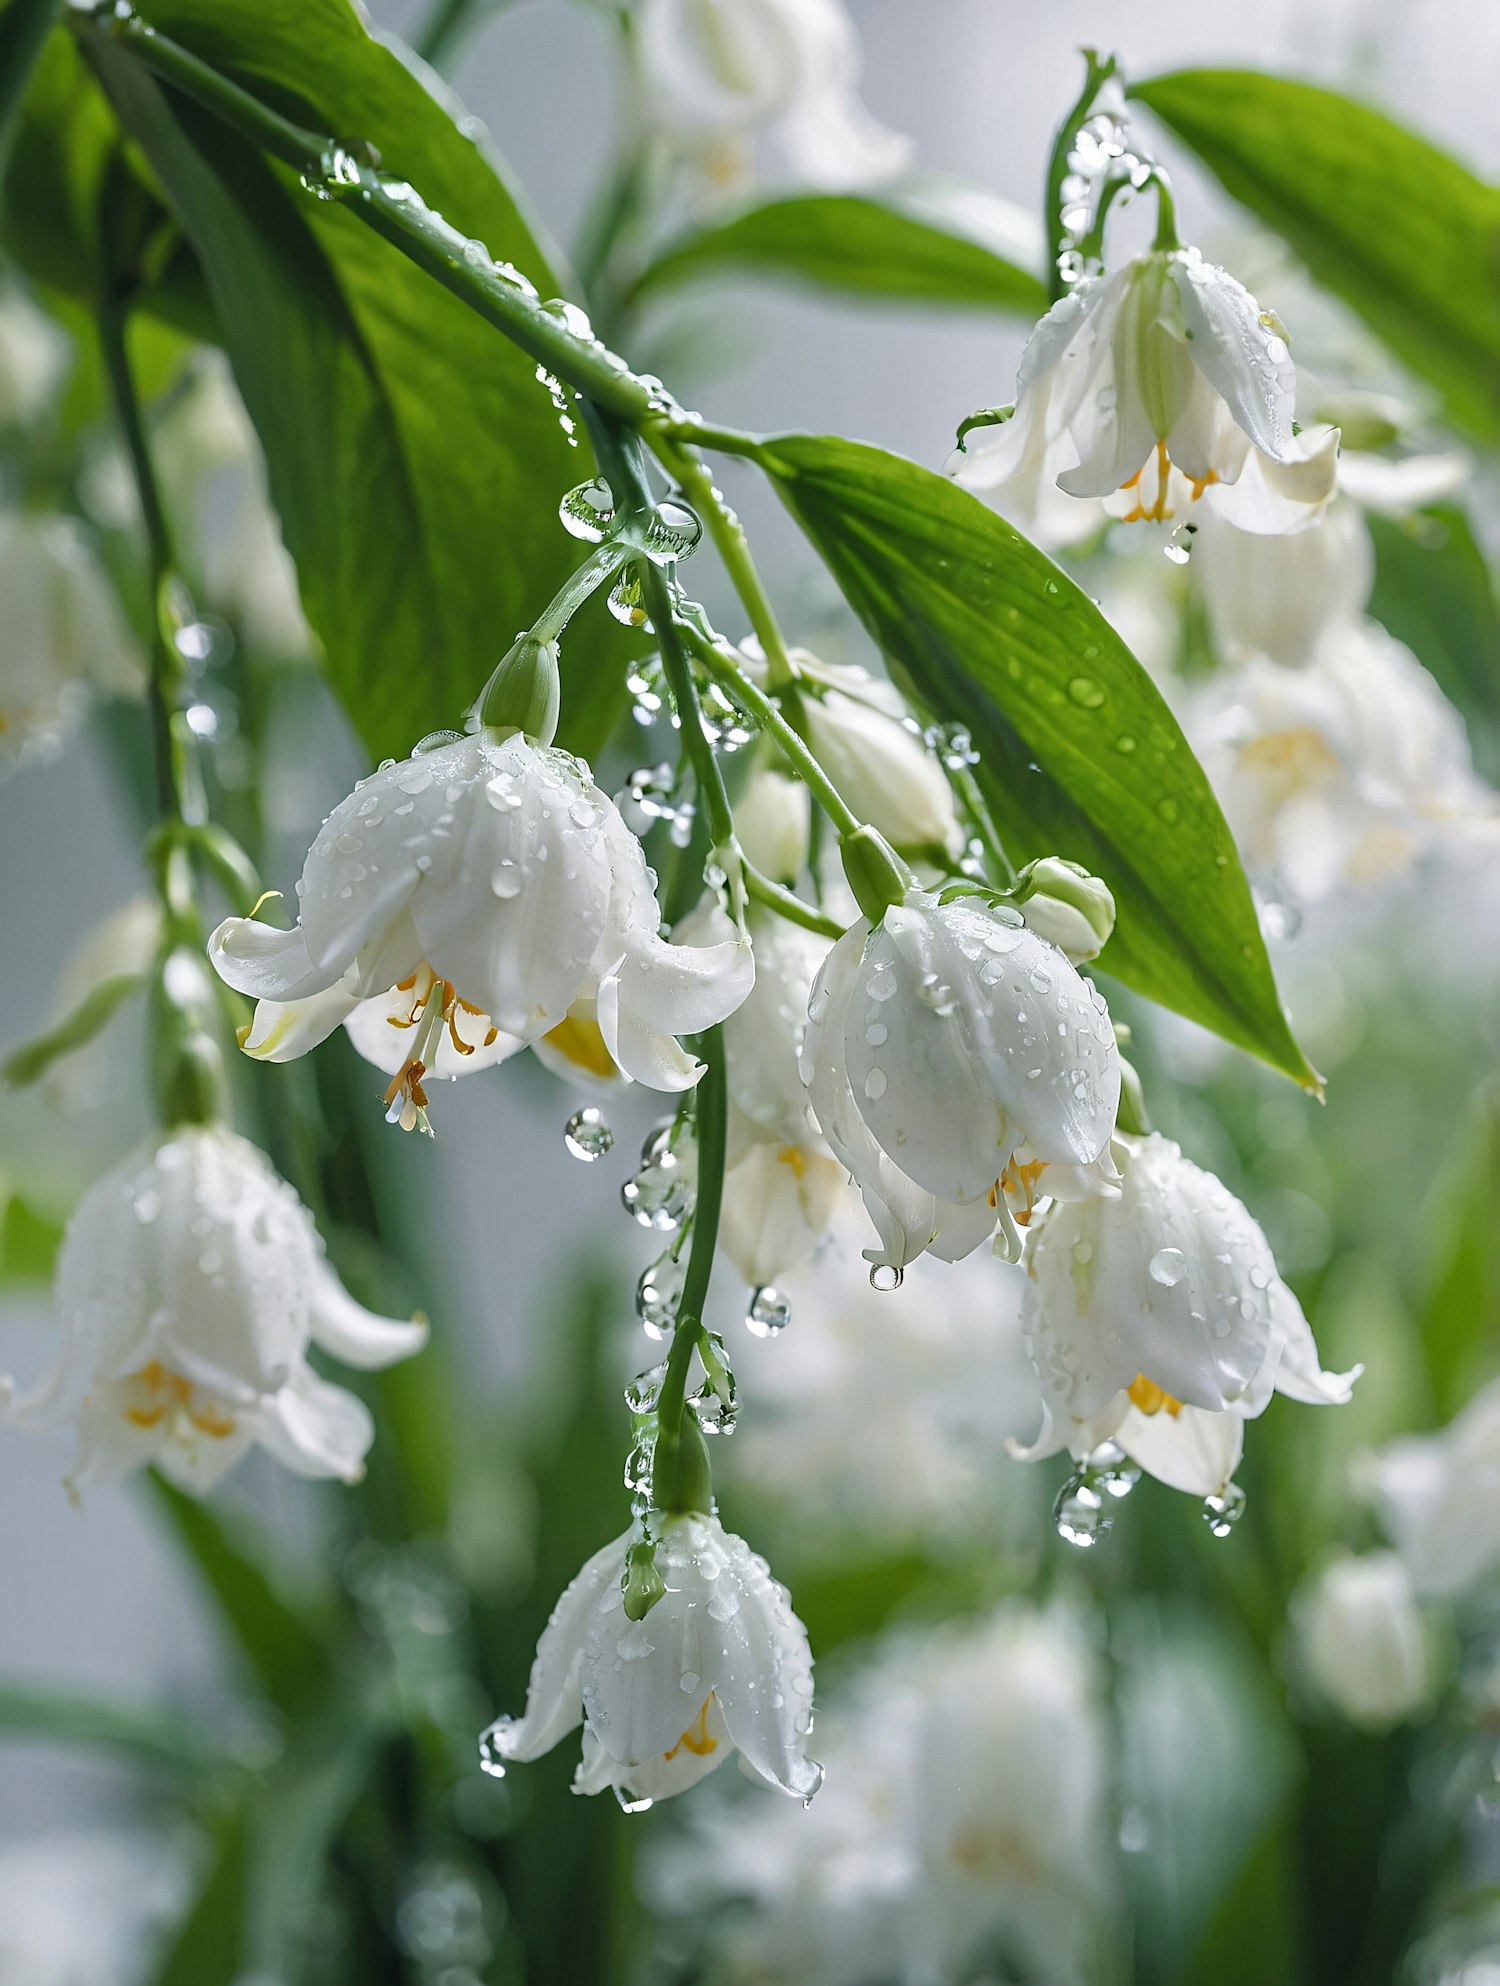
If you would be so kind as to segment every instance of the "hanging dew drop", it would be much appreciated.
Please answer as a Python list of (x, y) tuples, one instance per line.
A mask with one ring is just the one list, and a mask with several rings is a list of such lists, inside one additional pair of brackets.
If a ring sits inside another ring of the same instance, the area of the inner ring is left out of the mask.
[(626, 572), (617, 582), (609, 594), (607, 603), (610, 613), (624, 626), (649, 631), (651, 624), (643, 603), (639, 579), (634, 573)]
[(1113, 1512), (1108, 1508), (1103, 1490), (1090, 1480), (1086, 1471), (1079, 1471), (1065, 1480), (1054, 1502), (1052, 1513), (1054, 1526), (1062, 1539), (1080, 1549), (1090, 1549), (1109, 1533), (1114, 1523)]
[(489, 1776), (499, 1779), (504, 1778), (506, 1773), (506, 1754), (502, 1747), (502, 1735), (509, 1726), (511, 1719), (500, 1719), (483, 1733), (479, 1742), (479, 1757), (481, 1770)]
[(746, 1326), (752, 1335), (762, 1338), (775, 1337), (784, 1329), (790, 1320), (791, 1308), (789, 1300), (773, 1286), (762, 1286), (752, 1292), (746, 1316)]
[(869, 1272), (869, 1281), (871, 1288), (884, 1293), (893, 1292), (901, 1288), (904, 1278), (904, 1270), (900, 1265), (885, 1263), (872, 1265)]
[(1116, 1442), (1105, 1442), (1089, 1455), (1083, 1474), (1089, 1486), (1103, 1491), (1105, 1495), (1118, 1500), (1128, 1495), (1140, 1481), (1142, 1471)]
[(690, 556), (696, 549), (702, 534), (702, 524), (696, 513), (680, 501), (668, 498), (657, 505), (646, 521), (641, 543), (647, 555), (656, 564), (665, 566)]
[(615, 517), (615, 500), (609, 485), (601, 479), (594, 479), (570, 490), (563, 498), (559, 506), (559, 516), (564, 529), (576, 538), (589, 543), (600, 543), (609, 532)]
[(464, 734), (456, 730), (436, 730), (426, 735), (413, 746), (411, 756), (416, 757), (433, 752), (453, 743), (462, 741)]
[(633, 1798), (622, 1788), (615, 1786), (614, 1791), (617, 1802), (622, 1812), (628, 1815), (633, 1815), (648, 1812), (655, 1805), (651, 1797)]
[(1247, 1502), (1246, 1493), (1237, 1483), (1230, 1481), (1221, 1493), (1205, 1497), (1202, 1508), (1202, 1517), (1215, 1538), (1227, 1537), (1243, 1516)]
[(571, 1155), (583, 1162), (591, 1163), (608, 1153), (614, 1145), (614, 1135), (597, 1106), (587, 1106), (575, 1112), (568, 1120), (564, 1130), (564, 1142)]

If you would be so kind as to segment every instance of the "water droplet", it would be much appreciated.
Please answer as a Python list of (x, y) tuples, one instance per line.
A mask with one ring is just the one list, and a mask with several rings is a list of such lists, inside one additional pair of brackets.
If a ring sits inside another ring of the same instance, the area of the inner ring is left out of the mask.
[(650, 629), (651, 624), (643, 602), (640, 581), (634, 572), (628, 570), (623, 573), (610, 592), (607, 603), (610, 613), (625, 626), (637, 629)]
[(635, 1297), (636, 1310), (648, 1337), (659, 1341), (673, 1328), (685, 1278), (685, 1265), (669, 1251), (642, 1273), (637, 1285)]
[(633, 1815), (648, 1812), (653, 1806), (655, 1801), (651, 1797), (633, 1798), (623, 1789), (617, 1786), (613, 1789), (618, 1805), (623, 1813)]
[(509, 1718), (500, 1718), (482, 1734), (479, 1743), (479, 1754), (481, 1770), (493, 1778), (504, 1778), (506, 1771), (506, 1754), (502, 1746), (502, 1736), (510, 1727), (513, 1721)]
[(137, 1221), (143, 1225), (150, 1225), (160, 1216), (162, 1205), (159, 1195), (151, 1188), (144, 1188), (135, 1195), (133, 1209)]
[(1090, 1454), (1084, 1467), (1083, 1475), (1089, 1486), (1101, 1490), (1108, 1496), (1118, 1500), (1128, 1495), (1140, 1481), (1142, 1470), (1117, 1443), (1110, 1441), (1102, 1444)]
[(615, 506), (613, 491), (602, 479), (595, 479), (571, 489), (562, 499), (559, 508), (560, 520), (570, 535), (585, 542), (598, 543), (605, 538), (614, 522)]
[(1180, 808), (1178, 802), (1169, 795), (1158, 800), (1155, 808), (1160, 819), (1168, 825), (1175, 825), (1180, 817)]
[(412, 747), (412, 756), (416, 757), (430, 753), (457, 742), (461, 742), (464, 734), (456, 730), (436, 730), (426, 735)]
[(1068, 697), (1076, 704), (1085, 709), (1091, 710), (1100, 708), (1106, 702), (1106, 692), (1098, 682), (1088, 677), (1080, 676), (1072, 679), (1068, 686)]
[(791, 1308), (789, 1300), (773, 1286), (762, 1286), (752, 1293), (746, 1316), (746, 1327), (755, 1337), (768, 1338), (779, 1334), (790, 1320)]
[(1054, 1502), (1052, 1516), (1056, 1530), (1063, 1540), (1081, 1549), (1090, 1549), (1109, 1533), (1115, 1520), (1108, 1506), (1104, 1489), (1090, 1480), (1086, 1471), (1078, 1471), (1064, 1482)]
[(682, 1139), (676, 1144), (671, 1143), (673, 1127), (669, 1125), (650, 1135), (643, 1149), (641, 1169), (621, 1187), (623, 1206), (640, 1225), (664, 1233), (674, 1232), (692, 1211), (696, 1186), (696, 1161), (690, 1141)]
[(1183, 1281), (1187, 1272), (1186, 1261), (1182, 1251), (1176, 1248), (1165, 1247), (1156, 1251), (1150, 1259), (1148, 1266), (1148, 1272), (1152, 1280), (1161, 1286), (1169, 1288), (1175, 1287)]
[(864, 1083), (864, 1091), (867, 1098), (876, 1102), (885, 1094), (888, 1084), (888, 1080), (884, 1072), (877, 1068), (869, 1070)]
[(871, 1266), (869, 1273), (869, 1286), (878, 1291), (888, 1293), (900, 1289), (904, 1279), (904, 1270), (900, 1265), (885, 1263), (878, 1263)]
[(1301, 910), (1294, 904), (1275, 901), (1266, 901), (1260, 907), (1259, 920), (1263, 934), (1270, 940), (1286, 942), (1295, 938), (1301, 929), (1303, 920)]
[(564, 1142), (569, 1152), (581, 1161), (590, 1163), (607, 1154), (613, 1147), (614, 1135), (597, 1106), (587, 1106), (575, 1112), (568, 1120), (564, 1132)]
[(623, 1396), (628, 1409), (634, 1415), (648, 1415), (655, 1409), (666, 1369), (664, 1361), (640, 1373), (625, 1386)]
[(1236, 1483), (1231, 1481), (1220, 1494), (1205, 1497), (1201, 1515), (1215, 1538), (1227, 1537), (1244, 1514), (1247, 1500), (1244, 1490)]
[(677, 499), (665, 498), (657, 505), (645, 521), (642, 539), (643, 548), (654, 563), (665, 566), (692, 555), (702, 535), (702, 524), (695, 511)]
[(522, 886), (522, 871), (512, 858), (506, 858), (493, 871), (491, 879), (492, 892), (498, 899), (509, 900), (519, 894)]

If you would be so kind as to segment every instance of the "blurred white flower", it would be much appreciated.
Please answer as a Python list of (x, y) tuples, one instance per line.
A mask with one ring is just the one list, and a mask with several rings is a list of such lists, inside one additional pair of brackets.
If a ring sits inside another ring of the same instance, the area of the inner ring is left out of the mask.
[(1201, 589), (1215, 643), (1222, 659), (1233, 664), (1258, 655), (1291, 668), (1308, 663), (1326, 631), (1357, 616), (1367, 603), (1374, 582), (1374, 551), (1358, 505), (1339, 499), (1307, 530), (1279, 537), (1243, 531), (1219, 518), (1205, 517), (1193, 547), (1192, 571)]
[[(797, 669), (796, 700), (792, 713), (813, 752), (857, 818), (876, 827), (895, 848), (957, 853), (964, 841), (949, 780), (938, 757), (929, 749), (898, 688), (857, 665), (826, 664), (805, 648), (793, 648), (790, 656)], [(757, 638), (749, 637), (739, 645), (749, 674), (764, 686), (768, 677), (764, 655)]]
[(0, 295), (0, 426), (29, 426), (48, 407), (69, 365), (71, 342), (56, 323), (20, 290), (8, 287)]
[(298, 924), (288, 932), (245, 918), (226, 919), (210, 937), (210, 956), (225, 981), (276, 1009), (260, 1015), (246, 1047), (279, 1060), (305, 1052), (368, 1001), (356, 1039), (392, 1024), (411, 1040), (387, 1094), (393, 1120), (426, 1128), (424, 1079), (435, 1071), (446, 1038), (453, 1073), (542, 1038), (592, 1001), (599, 1034), (612, 1062), (634, 1079), (668, 1091), (690, 1087), (701, 1070), (674, 1037), (708, 1028), (736, 1009), (753, 984), (754, 964), (748, 937), (698, 949), (663, 941), (654, 883), (640, 844), (580, 761), (516, 733), (465, 736), (382, 769), (358, 786), (325, 822), (303, 866)]
[(299, 1475), (358, 1480), (374, 1433), (369, 1413), (355, 1396), (318, 1378), (306, 1358), (309, 1342), (356, 1367), (382, 1367), (421, 1349), (427, 1326), (378, 1318), (351, 1299), (328, 1264), (310, 1214), (255, 1146), (225, 1129), (184, 1128), (150, 1140), (91, 1187), (68, 1222), (57, 1264), (54, 1306), (64, 1341), (53, 1369), (34, 1391), (18, 1398), (4, 1381), (5, 1419), (37, 1432), (74, 1424), (79, 1454), (68, 1485), (78, 1491), (153, 1463), (189, 1489), (206, 1492), (255, 1442)]
[(160, 425), (159, 458), (163, 479), (177, 500), (173, 506), (188, 562), (208, 605), (234, 622), (251, 645), (280, 657), (303, 657), (317, 645), (301, 609), (296, 568), (282, 541), (280, 526), (269, 496), (261, 448), (223, 354), (204, 349), (194, 354), (191, 382)]
[(646, 125), (669, 149), (692, 160), (711, 183), (724, 186), (748, 177), (755, 138), (774, 137), (795, 174), (812, 185), (829, 189), (854, 188), (886, 179), (903, 170), (914, 153), (909, 140), (875, 123), (858, 99), (860, 51), (854, 26), (840, 0), (644, 0), (634, 16), (639, 78), (639, 111)]
[(666, 1591), (639, 1622), (626, 1617), (622, 1585), (628, 1550), (642, 1538), (638, 1525), (594, 1555), (564, 1593), (539, 1641), (523, 1718), (500, 1718), (485, 1736), (492, 1762), (531, 1760), (550, 1750), (583, 1722), (583, 1754), (573, 1785), (577, 1793), (615, 1790), (623, 1805), (640, 1805), (684, 1791), (737, 1751), (748, 1774), (766, 1787), (810, 1800), (820, 1784), (821, 1768), (805, 1756), (812, 1715), (812, 1661), (805, 1631), (763, 1559), (709, 1515), (687, 1514), (656, 1519), (655, 1566)]
[(1352, 1723), (1373, 1730), (1385, 1729), (1419, 1712), (1430, 1699), (1434, 1683), (1433, 1649), (1405, 1564), (1395, 1552), (1379, 1551), (1360, 1556), (1343, 1555), (1327, 1564), (1292, 1597), (1291, 1614), (1297, 1664), (1321, 1697)]
[(735, 834), (747, 859), (772, 879), (789, 884), (798, 877), (808, 861), (812, 799), (804, 784), (766, 767), (754, 771), (734, 805)]
[(908, 1636), (883, 1650), (819, 1718), (828, 1782), (810, 1814), (748, 1801), (705, 1800), (688, 1817), (689, 1831), (663, 1843), (647, 1876), (655, 1900), (668, 1911), (711, 1913), (710, 1979), (807, 1981), (810, 1986), (856, 1986), (873, 1979), (913, 1986), (973, 1976), (974, 1963), (1003, 1950), (1022, 1976), (1070, 1981), (1092, 1975), (1087, 1957), (1107, 1920), (1110, 1869), (1108, 1755), (1102, 1679), (1095, 1659), (1068, 1615), (1011, 1602), (985, 1622)]
[(1482, 1389), (1447, 1426), (1430, 1435), (1401, 1437), (1383, 1449), (1374, 1467), (1374, 1483), (1382, 1521), (1420, 1594), (1453, 1597), (1473, 1590), (1500, 1567), (1500, 1379)]
[(1358, 1371), (1334, 1376), (1321, 1371), (1312, 1335), (1295, 1297), (1282, 1281), (1259, 1224), (1219, 1181), (1184, 1158), (1176, 1144), (1156, 1134), (1116, 1139), (1122, 1181), (1118, 1197), (1050, 1206), (1037, 1223), (1026, 1252), (1027, 1283), (1021, 1325), (1045, 1397), (1042, 1431), (1028, 1458), (1067, 1448), (1080, 1457), (1112, 1439), (1146, 1470), (1175, 1486), (1206, 1495), (1221, 1493), (1239, 1460), (1243, 1420), (1262, 1413), (1274, 1389), (1311, 1404), (1346, 1402)]
[(1284, 532), (1305, 527), (1334, 492), (1339, 434), (1333, 428), (1294, 433), (1295, 372), (1282, 330), (1238, 282), (1190, 248), (1140, 255), (1110, 275), (1084, 279), (1042, 319), (1022, 358), (1014, 410), (1007, 421), (973, 430), (947, 466), (956, 479), (1026, 529), (1045, 490), (1054, 485), (1073, 498), (1105, 500), (1109, 512), (1125, 521), (1184, 519), (1200, 501), (1249, 530)]
[(1115, 1041), (1102, 998), (1062, 954), (1008, 913), (969, 895), (946, 903), (915, 889), (873, 929), (863, 918), (835, 944), (814, 985), (801, 1065), (814, 1114), (830, 1147), (855, 1178), (881, 1239), (867, 1258), (893, 1275), (926, 1249), (953, 1260), (979, 1246), (1001, 1224), (1013, 1251), (1035, 1200), (1045, 1194), (1109, 1192), (1114, 1174), (1108, 1148), (1118, 1102), (1120, 1073)]
[(952, 1265), (923, 1259), (911, 1265), (899, 1290), (874, 1291), (860, 1268), (860, 1213), (846, 1201), (816, 1257), (778, 1279), (777, 1290), (790, 1306), (790, 1322), (774, 1339), (745, 1338), (734, 1355), (741, 1391), (757, 1404), (717, 1464), (728, 1482), (742, 1482), (797, 1513), (799, 1533), (826, 1530), (836, 1542), (853, 1532), (890, 1544), (917, 1532), (928, 1546), (951, 1538), (1021, 1534), (1032, 1511), (1033, 1479), (1005, 1453), (1005, 1438), (1035, 1429), (1041, 1396), (1018, 1328), (1023, 1278), (980, 1253)]
[(1249, 869), (1305, 903), (1318, 902), (1339, 889), (1370, 888), (1402, 877), (1430, 853), (1491, 849), (1500, 830), (1500, 799), (1474, 772), (1462, 718), (1410, 651), (1374, 623), (1352, 618), (1325, 631), (1307, 664), (1293, 670), (1260, 657), (1216, 673), (1185, 698), (1181, 715), (1190, 742), (1208, 772)]
[(81, 720), (93, 690), (110, 696), (139, 695), (145, 681), (142, 662), (110, 584), (84, 532), (72, 519), (57, 515), (14, 512), (0, 518), (0, 595), (6, 606), (0, 629), (0, 772), (53, 759)]

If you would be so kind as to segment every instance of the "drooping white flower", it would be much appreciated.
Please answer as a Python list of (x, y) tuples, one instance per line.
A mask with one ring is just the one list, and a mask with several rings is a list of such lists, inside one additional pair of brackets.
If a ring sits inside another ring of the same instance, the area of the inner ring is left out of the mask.
[(889, 1638), (820, 1713), (819, 1741), (828, 1765), (827, 1787), (806, 1816), (784, 1804), (704, 1796), (645, 1864), (648, 1893), (661, 1910), (697, 1921), (711, 1911), (718, 1978), (861, 1986), (878, 1978), (909, 1986), (981, 1976), (996, 1950), (1040, 1980), (1088, 1978), (1087, 1955), (1107, 1922), (1110, 1882), (1108, 1731), (1098, 1659), (1069, 1615), (1011, 1601), (986, 1621)]
[(310, 1214), (256, 1148), (227, 1129), (185, 1128), (151, 1139), (89, 1189), (68, 1223), (57, 1265), (54, 1302), (63, 1342), (53, 1369), (33, 1392), (16, 1397), (6, 1381), (5, 1418), (34, 1431), (74, 1424), (79, 1452), (69, 1485), (79, 1490), (154, 1463), (189, 1489), (208, 1490), (255, 1442), (297, 1474), (358, 1480), (374, 1432), (368, 1411), (354, 1395), (319, 1378), (306, 1359), (310, 1343), (356, 1367), (380, 1367), (418, 1351), (427, 1337), (426, 1325), (378, 1318), (350, 1298), (327, 1262)]
[(753, 140), (765, 134), (776, 139), (795, 173), (811, 185), (832, 189), (859, 187), (891, 177), (909, 164), (913, 148), (907, 139), (875, 123), (858, 99), (860, 52), (855, 29), (841, 0), (645, 0), (635, 16), (640, 110), (645, 122), (671, 150), (695, 160), (710, 181), (723, 185), (746, 177)]
[(1120, 1063), (1104, 1001), (1060, 951), (1026, 928), (1018, 915), (968, 895), (947, 903), (915, 889), (873, 929), (863, 918), (834, 945), (813, 989), (801, 1067), (815, 1117), (831, 1149), (853, 1175), (880, 1236), (880, 1248), (865, 1251), (871, 1262), (896, 1272), (925, 1249), (954, 1260), (978, 1246), (1002, 1223), (1013, 1248), (1035, 1200), (1046, 1195), (1110, 1192), (1113, 1170), (1108, 1149), (1119, 1097)]
[[(964, 842), (951, 787), (940, 761), (927, 745), (896, 685), (856, 665), (829, 664), (800, 646), (789, 651), (797, 670), (797, 716), (811, 749), (855, 815), (876, 828), (895, 848), (956, 853)], [(764, 685), (768, 667), (757, 639), (750, 637), (740, 644), (748, 673)]]
[(1309, 662), (1326, 631), (1357, 616), (1367, 604), (1374, 581), (1374, 553), (1368, 530), (1357, 506), (1339, 499), (1307, 530), (1279, 537), (1244, 531), (1221, 519), (1206, 517), (1194, 544), (1192, 564), (1220, 656), (1232, 664), (1258, 655), (1291, 668)]
[(64, 516), (14, 512), (0, 518), (0, 596), (6, 603), (0, 630), (0, 771), (51, 760), (80, 721), (92, 694), (137, 695), (145, 682), (141, 661), (110, 585), (81, 527)]
[[(724, 1026), (724, 1041), (730, 1117), (720, 1230), (723, 1249), (752, 1288), (770, 1284), (813, 1252), (847, 1193), (845, 1172), (819, 1133), (800, 1077), (799, 1060), (812, 984), (832, 941), (754, 906), (747, 917), (756, 959), (755, 985)], [(734, 925), (715, 898), (707, 897), (677, 929), (678, 940), (695, 946), (724, 941), (733, 936)]]
[(1356, 618), (1327, 630), (1306, 666), (1292, 670), (1260, 658), (1214, 674), (1183, 704), (1183, 725), (1211, 780), (1251, 873), (1273, 877), (1301, 902), (1318, 902), (1338, 888), (1369, 888), (1404, 875), (1428, 854), (1491, 842), (1500, 826), (1500, 799), (1475, 775), (1462, 718), (1410, 651), (1374, 623)]
[(973, 430), (947, 466), (956, 479), (1026, 529), (1043, 492), (1054, 486), (1075, 499), (1100, 499), (1123, 521), (1184, 519), (1200, 501), (1249, 530), (1277, 533), (1301, 528), (1313, 519), (1335, 488), (1338, 434), (1330, 428), (1294, 433), (1295, 372), (1282, 330), (1237, 281), (1189, 248), (1142, 254), (1109, 275), (1085, 278), (1042, 318), (1022, 358), (1014, 413), (1001, 424)]
[(1111, 1439), (1151, 1474), (1174, 1486), (1207, 1496), (1222, 1493), (1239, 1461), (1245, 1419), (1262, 1413), (1274, 1390), (1311, 1404), (1346, 1402), (1359, 1369), (1344, 1375), (1323, 1373), (1301, 1306), (1283, 1282), (1259, 1224), (1219, 1181), (1187, 1160), (1173, 1142), (1156, 1134), (1115, 1140), (1122, 1182), (1117, 1198), (1052, 1204), (1035, 1226), (1027, 1248), (1023, 1329), (1044, 1396), (1043, 1427), (1027, 1459), (1068, 1448), (1081, 1458)]
[(1434, 1647), (1415, 1598), (1410, 1573), (1396, 1552), (1378, 1551), (1359, 1556), (1343, 1555), (1323, 1566), (1292, 1598), (1291, 1615), (1298, 1665), (1319, 1696), (1354, 1724), (1374, 1730), (1385, 1729), (1415, 1714), (1429, 1701), (1435, 1682)]
[(298, 924), (288, 932), (243, 917), (225, 920), (210, 938), (210, 956), (227, 983), (284, 1011), (260, 1016), (246, 1046), (279, 1057), (303, 1053), (366, 1002), (381, 1003), (356, 1026), (407, 1032), (410, 1045), (387, 1095), (394, 1116), (425, 1123), (422, 1084), (448, 1043), (454, 1072), (546, 1036), (589, 1005), (611, 1062), (634, 1079), (668, 1091), (690, 1087), (701, 1070), (674, 1037), (708, 1028), (736, 1009), (754, 981), (752, 949), (743, 934), (699, 950), (662, 939), (653, 878), (639, 843), (579, 760), (520, 735), (479, 732), (384, 768), (362, 783), (327, 819), (303, 866)]
[(495, 1762), (531, 1760), (550, 1750), (583, 1723), (583, 1752), (573, 1790), (593, 1794), (612, 1786), (624, 1804), (646, 1803), (686, 1790), (737, 1750), (748, 1773), (764, 1785), (807, 1800), (818, 1788), (822, 1769), (805, 1756), (812, 1701), (812, 1661), (805, 1631), (762, 1558), (708, 1515), (688, 1514), (654, 1519), (655, 1565), (666, 1591), (640, 1622), (624, 1612), (622, 1584), (628, 1550), (642, 1535), (638, 1525), (591, 1558), (563, 1595), (537, 1646), (524, 1717), (499, 1720), (486, 1735), (487, 1753)]
[(1500, 1567), (1500, 1381), (1492, 1381), (1445, 1427), (1432, 1434), (1401, 1437), (1381, 1451), (1373, 1474), (1383, 1526), (1406, 1564), (1417, 1590), (1426, 1596), (1453, 1597), (1475, 1589)]
[(795, 881), (808, 861), (812, 800), (806, 785), (767, 767), (755, 770), (734, 805), (735, 833), (745, 857), (771, 879), (789, 884)]

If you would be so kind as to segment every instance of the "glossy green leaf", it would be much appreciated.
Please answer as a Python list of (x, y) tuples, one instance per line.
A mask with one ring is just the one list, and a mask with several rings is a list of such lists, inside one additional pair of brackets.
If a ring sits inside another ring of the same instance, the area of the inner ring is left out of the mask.
[(754, 205), (667, 244), (634, 286), (637, 297), (725, 269), (751, 269), (827, 287), (897, 300), (988, 308), (1036, 318), (1048, 308), (1045, 288), (1036, 271), (1043, 255), (1039, 232), (1014, 208), (988, 193), (956, 183), (923, 182), (875, 194), (803, 194)]
[(1444, 393), (1451, 417), (1486, 439), (1500, 438), (1500, 190), (1482, 181), (1454, 157), (1358, 101), (1322, 88), (1248, 70), (1183, 70), (1138, 84), (1131, 91), (1192, 148), (1232, 194), (1285, 238), (1319, 282), (1345, 300), (1409, 367)]
[(1411, 648), (1449, 696), (1463, 708), (1494, 721), (1500, 718), (1500, 602), (1486, 557), (1462, 508), (1439, 503), (1403, 519), (1370, 514), (1367, 520), (1376, 551), (1376, 580), (1368, 611), (1397, 638)]
[(1016, 863), (1053, 852), (1083, 863), (1106, 880), (1117, 898), (1118, 924), (1099, 964), (1139, 992), (1207, 1027), (1311, 1087), (1317, 1084), (1283, 1014), (1240, 859), (1211, 789), (1157, 688), (1101, 614), (1066, 574), (1005, 522), (948, 479), (874, 447), (831, 438), (785, 435), (761, 443), (757, 456), (904, 686), (932, 718), (968, 727), (980, 756), (978, 777)]
[[(428, 729), (455, 724), (518, 628), (530, 622), (577, 560), (555, 512), (563, 492), (592, 473), (585, 449), (571, 446), (533, 362), (336, 202), (318, 198), (203, 110), (163, 88), (121, 47), (90, 43), (118, 116), (143, 147), (196, 250), (241, 390), (266, 452), (272, 492), (333, 686), (373, 756), (404, 753)], [(309, 128), (377, 144), (386, 170), (411, 180), (431, 207), (530, 276), (545, 294), (558, 283), (496, 166), (398, 57), (370, 36), (349, 0), (157, 0), (151, 23)], [(565, 737), (579, 749), (597, 749), (620, 706), (618, 648), (607, 623), (569, 651)]]

